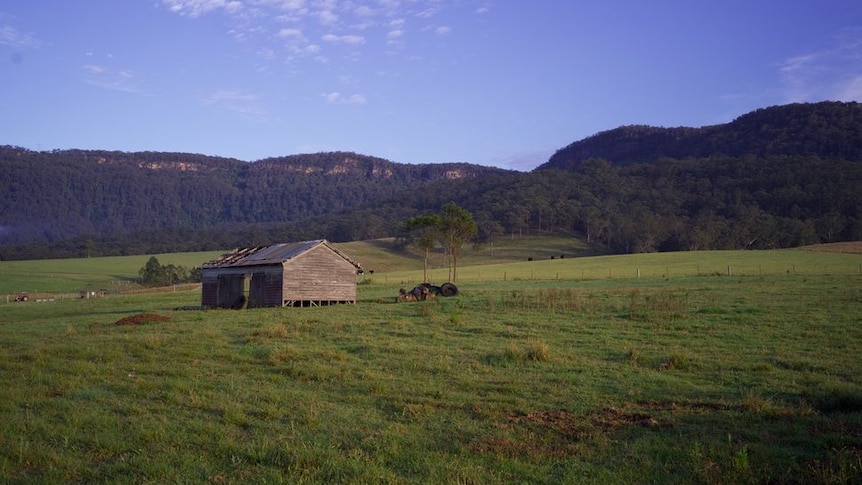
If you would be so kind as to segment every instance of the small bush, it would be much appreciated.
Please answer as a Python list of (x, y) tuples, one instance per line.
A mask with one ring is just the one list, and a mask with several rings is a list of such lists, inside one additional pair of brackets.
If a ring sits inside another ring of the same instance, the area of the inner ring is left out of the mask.
[(628, 349), (625, 355), (625, 360), (629, 362), (630, 364), (635, 365), (639, 365), (643, 362), (643, 357), (637, 349), (631, 348), (633, 349)]
[(687, 369), (691, 366), (691, 362), (687, 355), (679, 352), (675, 352), (669, 356), (667, 360), (663, 364), (662, 362), (661, 368), (665, 370), (683, 370)]
[(265, 326), (251, 333), (254, 336), (265, 338), (287, 338), (290, 336), (290, 332), (287, 326), (283, 324), (274, 324)]
[(550, 353), (549, 346), (544, 341), (531, 341), (528, 345), (525, 355), (528, 360), (536, 362), (547, 362), (550, 357)]
[(515, 344), (511, 344), (502, 352), (502, 360), (506, 362), (521, 362), (524, 358), (524, 354)]
[(753, 391), (745, 391), (740, 400), (740, 405), (743, 410), (756, 413), (766, 413), (773, 414), (777, 411), (777, 407), (771, 398), (765, 397)]

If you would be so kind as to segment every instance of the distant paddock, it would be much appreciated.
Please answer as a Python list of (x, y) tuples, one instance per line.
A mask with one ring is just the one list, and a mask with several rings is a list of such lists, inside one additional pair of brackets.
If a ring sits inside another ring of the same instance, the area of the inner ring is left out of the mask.
[[(0, 296), (0, 303), (16, 303), (20, 304), (53, 302), (59, 300), (78, 299), (101, 298), (116, 295), (128, 295), (168, 293), (182, 291), (190, 291), (200, 289), (201, 283), (191, 283), (189, 284), (181, 284), (163, 287), (145, 288), (132, 289), (114, 292), (98, 291), (83, 291), (71, 293), (33, 293), (29, 292), (13, 293), (7, 294)], [(22, 298), (26, 295), (26, 299)]]

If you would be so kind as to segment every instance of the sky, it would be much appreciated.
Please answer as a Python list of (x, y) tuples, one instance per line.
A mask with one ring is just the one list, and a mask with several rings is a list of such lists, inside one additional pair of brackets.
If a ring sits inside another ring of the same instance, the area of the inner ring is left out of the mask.
[(0, 5), (0, 143), (41, 151), (60, 149), (187, 152), (251, 161), (303, 153), (350, 151), (408, 164), (462, 162), (527, 171), (545, 162), (557, 149), (601, 131), (632, 124), (696, 127), (724, 123), (755, 109), (795, 102), (862, 101), (862, 2), (856, 0), (27, 0), (1, 0)]

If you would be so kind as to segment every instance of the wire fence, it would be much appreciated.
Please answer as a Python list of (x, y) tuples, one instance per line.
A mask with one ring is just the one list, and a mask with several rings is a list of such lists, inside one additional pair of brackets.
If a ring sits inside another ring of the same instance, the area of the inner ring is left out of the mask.
[(96, 291), (84, 290), (76, 292), (65, 292), (51, 293), (47, 292), (29, 293), (14, 293), (3, 295), (0, 299), (0, 303), (7, 303), (35, 302), (39, 303), (56, 301), (60, 300), (102, 298), (120, 295), (132, 295), (155, 294), (190, 291), (201, 289), (201, 283), (189, 283), (187, 284), (179, 284), (163, 287), (141, 288), (125, 289), (117, 291), (101, 290)]
[[(623, 266), (619, 265), (607, 266), (593, 265), (582, 267), (567, 267), (555, 268), (551, 265), (526, 265), (520, 268), (510, 265), (505, 268), (495, 268), (491, 266), (466, 267), (457, 269), (457, 282), (464, 283), (507, 281), (526, 281), (628, 279), (669, 279), (716, 276), (742, 277), (792, 275), (862, 275), (862, 263), (847, 265), (790, 264), (786, 265), (732, 264), (702, 264)], [(369, 276), (373, 284), (417, 284), (423, 282), (423, 271), (411, 271)], [(428, 271), (428, 282), (449, 282), (450, 274), (447, 268), (436, 268)]]

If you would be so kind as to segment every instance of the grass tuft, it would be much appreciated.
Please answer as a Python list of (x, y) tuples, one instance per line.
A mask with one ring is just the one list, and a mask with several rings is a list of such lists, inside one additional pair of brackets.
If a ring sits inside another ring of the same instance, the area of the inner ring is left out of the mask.
[(546, 342), (538, 340), (533, 340), (528, 342), (525, 353), (526, 359), (530, 361), (539, 362), (546, 362), (550, 360), (550, 347)]
[(692, 361), (687, 355), (681, 352), (674, 352), (659, 366), (663, 370), (688, 370), (692, 365)]
[(643, 357), (639, 351), (635, 348), (631, 348), (626, 351), (624, 358), (625, 361), (632, 365), (638, 366), (643, 363)]

